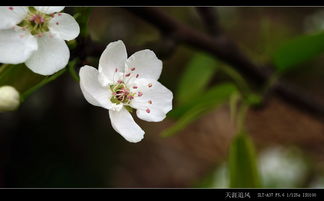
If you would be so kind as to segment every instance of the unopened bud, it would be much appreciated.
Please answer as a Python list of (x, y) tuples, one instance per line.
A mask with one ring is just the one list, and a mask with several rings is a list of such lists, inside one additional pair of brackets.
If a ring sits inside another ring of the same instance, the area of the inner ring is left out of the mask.
[(0, 112), (8, 111), (12, 111), (16, 109), (19, 106), (20, 102), (20, 97), (19, 93), (14, 87), (10, 86), (1, 86), (0, 89)]

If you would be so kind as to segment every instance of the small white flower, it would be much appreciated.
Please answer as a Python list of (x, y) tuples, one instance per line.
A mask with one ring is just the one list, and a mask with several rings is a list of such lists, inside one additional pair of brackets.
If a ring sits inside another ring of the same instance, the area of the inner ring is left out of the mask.
[(19, 106), (20, 102), (20, 97), (19, 93), (14, 87), (10, 86), (1, 86), (0, 89), (0, 112), (16, 110), (15, 109)]
[(126, 45), (120, 40), (109, 44), (99, 59), (99, 70), (90, 66), (83, 66), (80, 70), (80, 86), (84, 96), (90, 104), (108, 109), (112, 127), (127, 140), (134, 143), (142, 140), (144, 136), (144, 132), (136, 123), (130, 113), (134, 109), (136, 109), (136, 114), (140, 119), (151, 122), (158, 122), (163, 120), (168, 112), (172, 109), (172, 102), (173, 96), (172, 92), (157, 81), (160, 76), (162, 69), (162, 62), (158, 59), (153, 51), (149, 50), (142, 50), (135, 53), (127, 59)]
[(67, 64), (70, 56), (70, 52), (64, 40), (71, 40), (77, 37), (80, 32), (80, 28), (78, 24), (71, 15), (64, 13), (57, 13), (64, 9), (64, 6), (56, 7), (10, 7), (0, 6), (0, 63), (14, 64), (23, 63), (25, 62), (26, 66), (34, 72), (43, 75), (51, 75), (65, 67)]

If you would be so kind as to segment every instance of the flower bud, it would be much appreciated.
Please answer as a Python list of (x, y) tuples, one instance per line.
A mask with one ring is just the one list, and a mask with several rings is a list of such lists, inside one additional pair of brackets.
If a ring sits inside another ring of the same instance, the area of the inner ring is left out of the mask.
[(19, 106), (20, 102), (20, 97), (19, 93), (14, 87), (10, 86), (1, 86), (0, 89), (0, 112), (8, 111), (12, 111), (16, 109)]

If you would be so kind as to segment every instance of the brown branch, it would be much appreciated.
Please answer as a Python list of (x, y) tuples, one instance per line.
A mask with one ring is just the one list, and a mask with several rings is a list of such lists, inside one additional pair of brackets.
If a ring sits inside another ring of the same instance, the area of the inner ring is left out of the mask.
[[(159, 29), (162, 35), (171, 35), (173, 39), (180, 43), (208, 52), (217, 57), (217, 58), (233, 67), (245, 77), (258, 86), (262, 86), (271, 77), (272, 73), (271, 69), (266, 67), (257, 65), (244, 55), (235, 44), (224, 35), (222, 34), (215, 38), (191, 28), (165, 13), (158, 8), (154, 8), (146, 7), (142, 8), (136, 7), (126, 7), (127, 10)], [(297, 87), (282, 81), (278, 81), (273, 87), (272, 91), (278, 95), (278, 96), (291, 105), (320, 119), (323, 120), (324, 116), (324, 106), (320, 103), (310, 98), (310, 95), (301, 92)]]
[(198, 13), (201, 17), (210, 35), (215, 36), (217, 36), (222, 33), (222, 30), (219, 24), (219, 16), (218, 18), (217, 10), (213, 7), (197, 7), (196, 9)]

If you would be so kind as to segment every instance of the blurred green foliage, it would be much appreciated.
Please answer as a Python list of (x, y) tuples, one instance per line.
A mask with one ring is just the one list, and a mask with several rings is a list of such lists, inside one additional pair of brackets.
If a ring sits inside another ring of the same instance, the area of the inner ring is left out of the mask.
[(205, 92), (199, 97), (194, 98), (187, 103), (179, 106), (174, 109), (168, 113), (168, 116), (178, 119), (173, 126), (166, 129), (162, 132), (162, 136), (170, 136), (174, 134), (184, 128), (190, 123), (197, 119), (203, 114), (221, 105), (229, 100), (231, 94), (237, 90), (234, 84), (230, 83), (224, 83), (215, 86), (211, 88)]
[(282, 44), (282, 46), (278, 48), (275, 52), (273, 56), (273, 62), (275, 66), (279, 72), (285, 72), (291, 70), (304, 62), (313, 58), (323, 53), (324, 49), (324, 32), (308, 35), (301, 35)]
[(168, 116), (177, 119), (177, 122), (172, 126), (164, 130), (161, 135), (165, 137), (173, 135), (183, 129), (189, 124), (198, 119), (202, 115), (207, 112), (226, 102), (230, 99), (231, 94), (237, 90), (236, 86), (232, 83), (224, 83), (208, 88), (209, 83), (219, 68), (219, 64), (215, 58), (207, 54), (198, 52), (188, 61), (186, 68), (179, 81), (177, 89), (177, 93), (175, 93), (175, 98), (178, 106), (168, 113)]
[(234, 137), (229, 153), (229, 163), (230, 185), (231, 188), (256, 188), (261, 187), (260, 183), (260, 179), (259, 172), (257, 165), (257, 160), (254, 146), (252, 141), (246, 133), (241, 131), (239, 134)]
[(5, 85), (10, 85), (14, 87), (21, 93), (27, 90), (32, 86), (36, 85), (38, 83), (45, 77), (34, 73), (25, 66), (25, 64), (19, 64), (17, 65), (3, 65), (0, 76), (0, 86)]
[(184, 73), (179, 82), (176, 94), (177, 101), (179, 104), (186, 103), (192, 99), (201, 96), (208, 84), (211, 79), (215, 74), (218, 68), (218, 62), (212, 57), (203, 53), (197, 53), (189, 62), (186, 68)]

